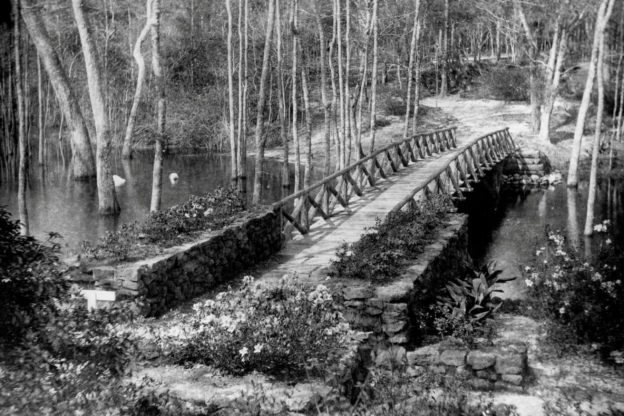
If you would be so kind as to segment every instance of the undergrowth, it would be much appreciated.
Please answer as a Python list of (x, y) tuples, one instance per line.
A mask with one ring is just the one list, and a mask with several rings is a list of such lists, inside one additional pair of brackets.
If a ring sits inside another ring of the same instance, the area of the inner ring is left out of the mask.
[(142, 253), (150, 250), (149, 246), (168, 247), (184, 242), (186, 237), (195, 232), (212, 230), (222, 228), (234, 222), (245, 209), (245, 197), (234, 186), (227, 188), (217, 188), (213, 193), (209, 193), (204, 196), (191, 195), (185, 203), (151, 213), (142, 225), (136, 222), (120, 226), (118, 230), (106, 233), (96, 245), (86, 241), (81, 242), (82, 250), (86, 257), (94, 259), (113, 258), (117, 260), (126, 260), (132, 257), (140, 257)]
[(375, 226), (368, 229), (358, 242), (351, 244), (344, 244), (336, 252), (338, 259), (332, 262), (334, 270), (333, 275), (338, 277), (368, 280), (376, 282), (386, 281), (399, 275), (406, 261), (415, 258), (423, 251), (425, 246), (433, 241), (434, 232), (436, 228), (447, 220), (452, 203), (448, 197), (435, 195), (426, 201), (417, 203), (413, 209), (389, 214), (384, 222), (377, 219)]

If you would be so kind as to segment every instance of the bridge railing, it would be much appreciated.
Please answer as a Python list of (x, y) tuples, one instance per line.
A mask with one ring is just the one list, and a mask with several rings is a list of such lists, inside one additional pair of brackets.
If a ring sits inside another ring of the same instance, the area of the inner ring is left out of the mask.
[(390, 211), (395, 212), (400, 210), (411, 209), (418, 200), (436, 194), (446, 194), (455, 199), (461, 200), (465, 199), (464, 194), (473, 190), (470, 184), (479, 182), (479, 178), (485, 175), (484, 171), (488, 171), (516, 148), (508, 128), (504, 128), (475, 139), (455, 152), (448, 162), (439, 168), (423, 181)]
[(273, 208), (281, 211), (284, 220), (282, 229), (284, 241), (288, 241), (295, 229), (302, 234), (307, 234), (317, 215), (329, 220), (338, 204), (348, 211), (350, 199), (353, 194), (362, 196), (367, 188), (374, 187), (380, 179), (384, 179), (412, 163), (457, 147), (456, 136), (456, 126), (446, 129), (418, 134), (397, 142), (391, 143), (320, 181), (273, 204)]

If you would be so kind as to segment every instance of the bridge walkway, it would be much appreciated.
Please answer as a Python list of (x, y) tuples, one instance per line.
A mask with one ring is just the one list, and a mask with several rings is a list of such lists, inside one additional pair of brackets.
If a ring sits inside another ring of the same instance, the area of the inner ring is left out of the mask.
[(355, 243), (368, 228), (374, 226), (377, 218), (383, 221), (391, 210), (416, 188), (418, 184), (427, 180), (432, 174), (445, 166), (462, 147), (474, 140), (474, 136), (462, 137), (457, 135), (457, 148), (420, 160), (402, 169), (370, 188), (360, 197), (354, 195), (346, 209), (339, 206), (328, 220), (318, 216), (306, 235), (299, 234), (287, 243), (281, 252), (277, 254), (278, 262), (260, 271), (260, 276), (255, 276), (257, 281), (268, 282), (275, 282), (285, 275), (297, 275), (300, 281), (308, 283), (319, 282), (327, 278), (326, 270), (336, 258), (336, 251), (345, 243)]

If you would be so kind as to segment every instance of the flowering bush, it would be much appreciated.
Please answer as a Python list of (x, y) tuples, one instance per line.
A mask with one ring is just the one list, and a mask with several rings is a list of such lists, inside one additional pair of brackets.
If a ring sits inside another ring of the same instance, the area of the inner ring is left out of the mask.
[(215, 299), (194, 305), (194, 314), (182, 324), (178, 324), (162, 334), (160, 339), (165, 350), (170, 352), (171, 357), (178, 362), (200, 362), (213, 365), (235, 375), (245, 374), (254, 370), (272, 375), (302, 376), (318, 362), (323, 362), (325, 367), (336, 361), (352, 338), (352, 334), (339, 309), (332, 300), (332, 296), (324, 285), (318, 285), (313, 291), (307, 291), (293, 279), (284, 276), (276, 286), (254, 285), (253, 278), (248, 276), (239, 290), (220, 293)]
[(96, 258), (112, 257), (118, 260), (126, 260), (134, 255), (140, 256), (143, 252), (149, 251), (141, 242), (169, 246), (182, 242), (180, 236), (197, 231), (223, 227), (233, 222), (237, 217), (238, 213), (245, 211), (245, 197), (235, 186), (227, 188), (218, 188), (211, 194), (202, 197), (191, 195), (188, 201), (180, 205), (176, 205), (164, 210), (152, 212), (143, 224), (134, 223), (121, 225), (117, 231), (109, 232), (94, 245), (87, 241), (81, 242), (83, 252), (87, 257)]
[[(547, 245), (536, 250), (533, 265), (524, 267), (524, 281), (528, 290), (527, 312), (540, 319), (545, 319), (548, 323), (548, 334), (553, 343), (560, 346), (561, 352), (574, 348), (577, 344), (590, 344), (593, 348), (607, 354), (613, 353), (612, 357), (617, 360), (617, 354), (624, 349), (624, 288), (622, 273), (624, 269), (624, 255), (608, 240), (602, 245), (598, 254), (592, 258), (583, 259), (558, 231), (554, 231), (546, 227)], [(607, 227), (609, 222), (604, 222), (601, 226)]]
[(336, 253), (338, 259), (332, 262), (336, 276), (340, 277), (382, 281), (399, 275), (402, 265), (406, 260), (416, 258), (432, 240), (433, 232), (438, 226), (446, 221), (452, 204), (448, 197), (436, 195), (425, 201), (418, 203), (414, 209), (389, 214), (386, 220), (382, 222), (378, 219), (376, 225), (370, 229), (361, 238), (358, 242), (351, 244), (344, 244)]

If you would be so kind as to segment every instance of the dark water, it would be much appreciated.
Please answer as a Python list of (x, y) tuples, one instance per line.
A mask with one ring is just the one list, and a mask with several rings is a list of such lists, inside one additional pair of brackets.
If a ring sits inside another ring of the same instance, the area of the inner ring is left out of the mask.
[[(545, 228), (548, 223), (555, 230), (560, 230), (567, 239), (578, 247), (581, 255), (589, 255), (609, 238), (624, 247), (624, 197), (624, 182), (607, 179), (599, 181), (597, 189), (594, 220), (595, 225), (607, 219), (611, 221), (608, 234), (594, 232), (593, 236), (585, 237), (583, 233), (587, 208), (588, 181), (581, 181), (577, 189), (565, 187), (565, 177), (563, 183), (555, 187), (517, 191), (509, 190), (502, 190), (496, 211), (472, 212), (469, 223), (469, 253), (478, 265), (490, 260), (495, 260), (498, 266), (504, 270), (504, 275), (519, 276), (519, 270), (532, 261), (536, 245), (540, 247), (546, 245)], [(505, 297), (523, 297), (524, 283), (520, 280), (505, 284)]]
[[(131, 161), (123, 160), (117, 154), (112, 159), (113, 173), (125, 179), (126, 183), (116, 189), (122, 213), (116, 217), (100, 217), (97, 211), (97, 193), (94, 180), (86, 183), (73, 181), (69, 176), (69, 161), (64, 162), (55, 154), (44, 171), (37, 166), (32, 166), (27, 200), (31, 234), (38, 238), (44, 238), (50, 230), (61, 234), (65, 253), (75, 252), (81, 240), (94, 241), (123, 223), (144, 220), (148, 214), (151, 197), (153, 152), (137, 152)], [(230, 155), (199, 154), (190, 152), (164, 156), (162, 208), (182, 203), (192, 194), (203, 195), (219, 187), (230, 185)], [(266, 160), (264, 166), (262, 204), (272, 204), (293, 192), (294, 169), (291, 165), (291, 188), (281, 187), (281, 162)], [(0, 205), (6, 205), (14, 217), (18, 219), (17, 198), (17, 181), (4, 178), (0, 185)], [(248, 164), (247, 196), (250, 200), (253, 192), (254, 163), (250, 157)], [(175, 187), (169, 182), (169, 174), (176, 172), (180, 178)], [(319, 173), (313, 172), (312, 181), (320, 180)]]

